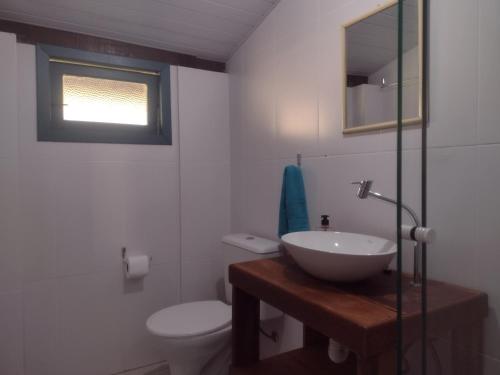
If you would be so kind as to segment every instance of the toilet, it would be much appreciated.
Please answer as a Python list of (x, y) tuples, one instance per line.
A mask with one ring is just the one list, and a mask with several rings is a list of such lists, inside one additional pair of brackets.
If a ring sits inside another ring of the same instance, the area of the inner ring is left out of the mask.
[[(232, 313), (231, 305), (232, 297), (232, 288), (228, 279), (228, 266), (233, 263), (262, 259), (279, 255), (279, 243), (274, 241), (243, 233), (226, 235), (222, 239), (222, 256), (224, 271), (225, 290), (227, 303), (216, 300), (185, 303), (168, 307), (157, 312), (148, 318), (146, 325), (149, 332), (159, 338), (164, 351), (165, 359), (169, 363), (171, 375), (222, 375), (228, 373), (231, 355), (230, 348)], [(261, 302), (261, 320), (268, 320), (280, 317), (283, 313), (269, 305)]]

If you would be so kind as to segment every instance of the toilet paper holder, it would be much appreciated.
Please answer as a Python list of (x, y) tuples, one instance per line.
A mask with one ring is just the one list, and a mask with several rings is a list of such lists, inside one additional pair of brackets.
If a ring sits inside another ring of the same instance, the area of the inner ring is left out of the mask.
[[(127, 251), (126, 247), (122, 247), (121, 252), (122, 257), (122, 261), (124, 262), (126, 261)], [(152, 260), (152, 256), (149, 256), (150, 263)]]

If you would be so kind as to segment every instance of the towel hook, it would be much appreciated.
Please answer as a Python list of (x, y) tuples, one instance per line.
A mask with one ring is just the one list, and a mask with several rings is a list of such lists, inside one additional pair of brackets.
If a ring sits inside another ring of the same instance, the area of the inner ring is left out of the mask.
[(298, 153), (297, 156), (297, 166), (300, 167), (301, 167), (302, 157), (301, 153)]

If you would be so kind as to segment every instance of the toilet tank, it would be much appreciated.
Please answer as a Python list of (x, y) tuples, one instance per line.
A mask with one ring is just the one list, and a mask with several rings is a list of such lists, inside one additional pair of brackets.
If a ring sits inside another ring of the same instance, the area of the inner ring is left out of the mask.
[[(224, 276), (226, 299), (227, 303), (232, 304), (232, 287), (229, 282), (228, 273), (229, 264), (268, 258), (280, 256), (279, 244), (278, 242), (244, 233), (237, 234), (231, 234), (227, 235), (222, 238), (222, 255), (224, 270)], [(282, 316), (282, 312), (267, 304), (261, 302), (261, 320), (267, 320), (276, 318)]]

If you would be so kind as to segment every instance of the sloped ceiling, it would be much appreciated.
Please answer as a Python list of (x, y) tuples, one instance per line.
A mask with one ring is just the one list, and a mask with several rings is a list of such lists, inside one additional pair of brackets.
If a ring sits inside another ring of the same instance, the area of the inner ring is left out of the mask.
[(237, 48), (275, 6), (280, 0), (0, 0), (0, 19), (16, 21), (107, 38), (193, 55), (201, 58), (225, 62)]

